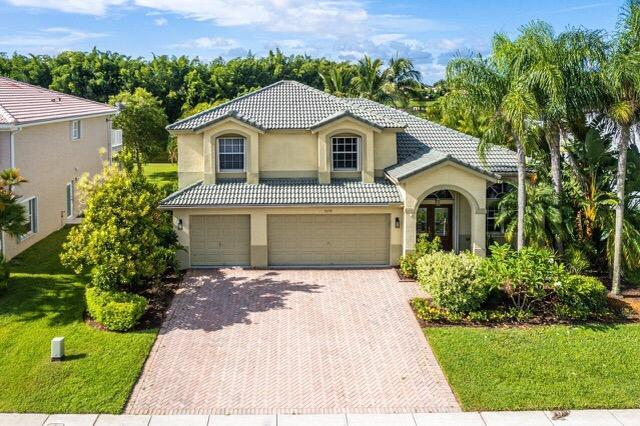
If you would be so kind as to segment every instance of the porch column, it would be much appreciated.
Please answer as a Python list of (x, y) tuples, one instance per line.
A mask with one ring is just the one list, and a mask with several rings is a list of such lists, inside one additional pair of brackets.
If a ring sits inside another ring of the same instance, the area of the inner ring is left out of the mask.
[(482, 257), (486, 256), (486, 209), (477, 209), (477, 210), (471, 214), (471, 249), (473, 253)]
[(416, 214), (415, 209), (405, 208), (404, 210), (403, 225), (404, 223), (403, 234), (403, 247), (402, 254), (410, 253), (414, 251), (416, 240)]
[(256, 267), (266, 267), (268, 263), (267, 236), (267, 217), (266, 213), (259, 212), (257, 213), (252, 213), (250, 217), (250, 225), (251, 245), (250, 250), (251, 262), (251, 266)]

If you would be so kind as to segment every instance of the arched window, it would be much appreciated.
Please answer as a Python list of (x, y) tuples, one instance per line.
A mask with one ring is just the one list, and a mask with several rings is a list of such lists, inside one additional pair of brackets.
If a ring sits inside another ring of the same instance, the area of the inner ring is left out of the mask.
[(331, 138), (332, 150), (332, 169), (335, 171), (358, 171), (360, 168), (360, 149), (361, 141), (360, 137), (353, 135), (339, 135)]
[(223, 172), (233, 173), (236, 172), (245, 172), (245, 138), (241, 136), (231, 135), (217, 138), (218, 171)]

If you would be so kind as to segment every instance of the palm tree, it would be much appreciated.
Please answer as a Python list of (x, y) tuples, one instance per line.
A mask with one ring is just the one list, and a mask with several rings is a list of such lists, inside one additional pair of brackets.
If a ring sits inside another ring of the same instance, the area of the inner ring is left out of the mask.
[(323, 83), (325, 93), (326, 92), (341, 97), (348, 96), (350, 91), (350, 84), (353, 73), (351, 69), (347, 66), (341, 65), (333, 66), (326, 72), (320, 72), (320, 76)]
[[(17, 169), (6, 169), (0, 173), (0, 231), (5, 232), (11, 236), (16, 238), (22, 235), (26, 232), (26, 228), (25, 207), (19, 203), (19, 196), (13, 192), (13, 187), (27, 181), (20, 174)], [(0, 257), (0, 290), (5, 289), (9, 278), (9, 264), (5, 261), (4, 255)]]
[(640, 113), (640, 0), (629, 0), (623, 10), (609, 58), (603, 71), (603, 81), (607, 89), (608, 97), (606, 113), (616, 127), (618, 135), (618, 163), (616, 183), (616, 189), (617, 201), (615, 219), (612, 274), (612, 292), (618, 295), (620, 291), (620, 285), (624, 219), (625, 209), (625, 189), (627, 158), (627, 153), (630, 142), (632, 128), (638, 124)]
[(357, 62), (356, 74), (351, 81), (353, 89), (358, 96), (380, 102), (387, 100), (389, 96), (385, 91), (385, 85), (388, 81), (388, 71), (383, 69), (383, 63), (381, 59), (373, 59), (366, 55)]
[(410, 100), (419, 97), (418, 92), (421, 87), (420, 80), (420, 72), (416, 70), (412, 61), (406, 58), (400, 57), (397, 54), (389, 60), (389, 65), (384, 73), (388, 81), (384, 89), (386, 93), (390, 96), (396, 106), (407, 107)]
[[(471, 58), (457, 58), (451, 61), (447, 68), (447, 82), (451, 90), (450, 95), (456, 97), (458, 104), (481, 116), (485, 114), (488, 118), (485, 131), (480, 140), (479, 151), (483, 158), (491, 145), (502, 145), (515, 146), (517, 157), (517, 248), (521, 249), (525, 243), (524, 233), (525, 225), (526, 183), (526, 148), (531, 135), (530, 118), (539, 116), (538, 106), (534, 95), (522, 81), (516, 79), (509, 62), (501, 60), (501, 56), (493, 56), (486, 59), (478, 56)], [(498, 34), (494, 39), (494, 51), (506, 38)]]
[(557, 36), (549, 24), (539, 21), (534, 21), (521, 28), (519, 37), (512, 42), (505, 38), (494, 53), (503, 57), (514, 70), (515, 75), (522, 80), (534, 94), (539, 105), (540, 115), (537, 119), (541, 124), (549, 150), (551, 174), (556, 201), (559, 202), (562, 194), (561, 149), (561, 140), (562, 134), (569, 132), (573, 122), (584, 121), (585, 113), (589, 111), (600, 93), (596, 81), (598, 65), (604, 60), (606, 48), (601, 32), (582, 29), (571, 29)]

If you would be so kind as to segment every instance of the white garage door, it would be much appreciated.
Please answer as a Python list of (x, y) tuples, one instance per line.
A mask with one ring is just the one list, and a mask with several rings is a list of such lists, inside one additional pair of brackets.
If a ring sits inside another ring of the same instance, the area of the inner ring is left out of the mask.
[(192, 266), (242, 266), (250, 264), (250, 217), (246, 215), (196, 215), (190, 217), (190, 242), (191, 262)]
[(363, 215), (268, 215), (268, 250), (269, 264), (274, 266), (305, 265), (389, 265), (389, 236), (390, 216), (383, 214), (367, 214)]

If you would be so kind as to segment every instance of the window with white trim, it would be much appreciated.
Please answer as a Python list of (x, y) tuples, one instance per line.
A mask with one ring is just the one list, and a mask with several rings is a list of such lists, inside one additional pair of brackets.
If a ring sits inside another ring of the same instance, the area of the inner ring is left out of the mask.
[(72, 140), (76, 140), (80, 139), (81, 135), (81, 121), (79, 120), (73, 120), (71, 123), (71, 134)]
[(218, 139), (218, 170), (221, 172), (244, 172), (245, 168), (245, 138), (241, 137), (222, 137)]
[(33, 197), (21, 202), (25, 205), (26, 233), (20, 237), (24, 239), (31, 235), (36, 233), (38, 229), (38, 222), (37, 201), (37, 197)]
[(356, 136), (337, 136), (331, 138), (332, 146), (332, 169), (335, 171), (359, 171), (359, 160), (360, 138)]
[(73, 211), (74, 191), (74, 187), (73, 182), (69, 182), (66, 186), (66, 210), (67, 218), (71, 218), (73, 215)]

